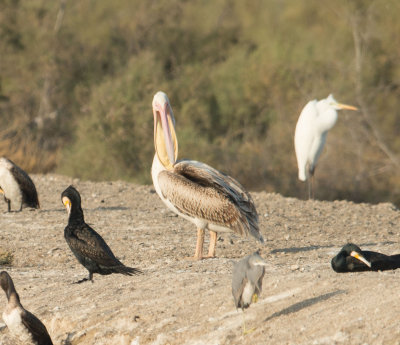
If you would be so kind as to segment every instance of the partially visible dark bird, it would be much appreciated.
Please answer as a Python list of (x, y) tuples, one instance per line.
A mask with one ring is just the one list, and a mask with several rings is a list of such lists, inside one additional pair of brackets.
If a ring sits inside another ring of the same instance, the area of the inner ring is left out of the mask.
[(53, 345), (52, 341), (43, 323), (34, 315), (25, 309), (21, 305), (18, 293), (17, 293), (10, 275), (3, 270), (0, 274), (0, 284), (3, 290), (5, 291), (8, 301), (7, 305), (2, 315), (3, 319), (12, 335), (20, 341), (21, 343), (29, 345)]
[(21, 211), (23, 207), (40, 208), (38, 197), (35, 185), (27, 173), (10, 160), (1, 156), (0, 161), (0, 193), (4, 194), (4, 199), (8, 205), (8, 213), (13, 208), (19, 211)]
[(331, 265), (334, 271), (341, 273), (351, 272), (374, 271), (392, 270), (400, 268), (400, 254), (390, 256), (377, 252), (361, 250), (357, 245), (348, 242), (331, 261)]
[[(259, 296), (262, 290), (262, 282), (265, 272), (266, 263), (257, 251), (252, 254), (245, 257), (235, 264), (233, 269), (232, 284), (232, 293), (236, 308), (240, 308), (243, 310), (249, 307), (252, 302), (257, 302)], [(246, 334), (245, 322), (243, 316), (243, 333)]]
[(79, 192), (73, 186), (69, 186), (61, 195), (62, 202), (66, 208), (69, 215), (68, 224), (64, 231), (64, 235), (65, 239), (73, 253), (81, 264), (89, 271), (89, 276), (75, 283), (81, 283), (89, 280), (93, 282), (93, 274), (96, 273), (103, 275), (108, 275), (114, 273), (118, 273), (126, 275), (141, 274), (141, 270), (134, 268), (128, 267), (121, 263), (115, 256), (109, 247), (100, 235), (87, 224), (85, 222), (83, 212), (81, 206), (81, 200)]

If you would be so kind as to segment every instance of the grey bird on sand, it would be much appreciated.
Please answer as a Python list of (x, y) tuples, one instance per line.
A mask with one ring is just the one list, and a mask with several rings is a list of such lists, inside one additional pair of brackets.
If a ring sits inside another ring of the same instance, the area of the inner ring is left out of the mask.
[[(262, 282), (265, 272), (266, 263), (257, 251), (250, 255), (247, 255), (235, 264), (233, 269), (232, 284), (232, 293), (236, 308), (241, 308), (243, 312), (250, 306), (252, 302), (257, 302), (259, 296), (262, 290)], [(245, 325), (244, 314), (243, 315), (243, 333), (245, 334), (250, 332), (252, 330), (246, 331)]]

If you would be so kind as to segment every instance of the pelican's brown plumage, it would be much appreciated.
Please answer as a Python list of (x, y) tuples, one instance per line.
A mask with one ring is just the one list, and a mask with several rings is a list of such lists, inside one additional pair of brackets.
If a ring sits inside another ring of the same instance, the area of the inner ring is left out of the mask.
[(242, 236), (250, 234), (262, 243), (263, 239), (258, 226), (258, 215), (253, 201), (250, 195), (241, 184), (232, 178), (201, 162), (190, 160), (176, 161), (178, 153), (178, 146), (175, 131), (175, 121), (170, 103), (166, 94), (162, 92), (157, 92), (153, 99), (154, 129), (154, 140), (156, 153), (153, 160), (152, 171), (153, 183), (157, 193), (169, 209), (186, 219), (194, 223), (198, 229), (197, 245), (194, 259), (201, 259), (205, 228), (210, 231), (210, 243), (208, 257), (214, 257), (218, 231), (233, 231)]

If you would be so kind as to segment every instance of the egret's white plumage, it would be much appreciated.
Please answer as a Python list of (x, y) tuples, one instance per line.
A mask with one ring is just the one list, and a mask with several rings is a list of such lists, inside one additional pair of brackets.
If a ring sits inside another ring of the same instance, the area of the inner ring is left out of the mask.
[(251, 235), (261, 242), (264, 242), (258, 226), (258, 217), (255, 205), (249, 193), (234, 179), (203, 163), (191, 160), (185, 160), (177, 161), (178, 151), (178, 145), (175, 130), (175, 121), (170, 103), (166, 94), (158, 91), (153, 98), (154, 134), (155, 154), (152, 167), (152, 178), (156, 192), (169, 209), (186, 219), (192, 222), (197, 226), (198, 234), (195, 258), (202, 259), (202, 249), (205, 229), (209, 230), (211, 238), (208, 257), (214, 257), (218, 231), (233, 231), (240, 235)]
[(358, 110), (353, 106), (338, 103), (331, 93), (327, 98), (319, 101), (315, 100), (310, 101), (303, 109), (300, 115), (296, 126), (294, 139), (296, 155), (298, 166), (298, 178), (302, 181), (306, 181), (309, 177), (313, 175), (317, 161), (323, 149), (328, 131), (333, 128), (337, 120), (338, 115), (337, 110), (345, 109), (352, 110)]

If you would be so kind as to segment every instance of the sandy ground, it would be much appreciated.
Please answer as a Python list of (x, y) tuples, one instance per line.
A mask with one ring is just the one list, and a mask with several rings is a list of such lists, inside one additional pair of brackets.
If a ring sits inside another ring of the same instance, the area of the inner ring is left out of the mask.
[[(304, 201), (261, 192), (253, 194), (260, 217), (260, 227), (267, 243), (261, 247), (251, 238), (241, 238), (231, 233), (219, 234), (217, 258), (194, 262), (183, 258), (194, 254), (196, 230), (193, 225), (169, 212), (156, 195), (152, 186), (139, 186), (123, 182), (84, 182), (57, 175), (32, 175), (37, 187), (42, 208), (38, 210), (24, 210), (19, 213), (6, 213), (6, 204), (0, 203), (0, 249), (14, 252), (13, 267), (4, 267), (12, 276), (23, 305), (44, 322), (55, 344), (115, 344), (130, 345), (155, 344), (385, 344), (400, 344), (400, 327), (398, 320), (400, 313), (400, 271), (337, 274), (330, 268), (330, 260), (345, 242), (351, 241), (366, 249), (376, 250), (389, 254), (400, 253), (398, 238), (399, 211), (391, 204), (356, 204), (344, 201), (336, 202)], [(131, 277), (116, 274), (108, 276), (94, 275), (94, 283), (70, 284), (87, 275), (87, 271), (77, 262), (63, 238), (63, 231), (67, 221), (67, 214), (60, 201), (60, 194), (70, 184), (74, 184), (81, 193), (86, 222), (102, 235), (117, 257), (126, 265), (143, 269), (144, 275)], [(235, 309), (231, 293), (232, 263), (259, 248), (267, 263), (261, 298), (245, 312), (246, 326), (255, 330), (246, 336), (242, 334), (242, 312)], [(0, 344), (14, 344), (6, 327), (0, 331)], [(0, 289), (0, 313), (6, 304), (6, 298)]]

